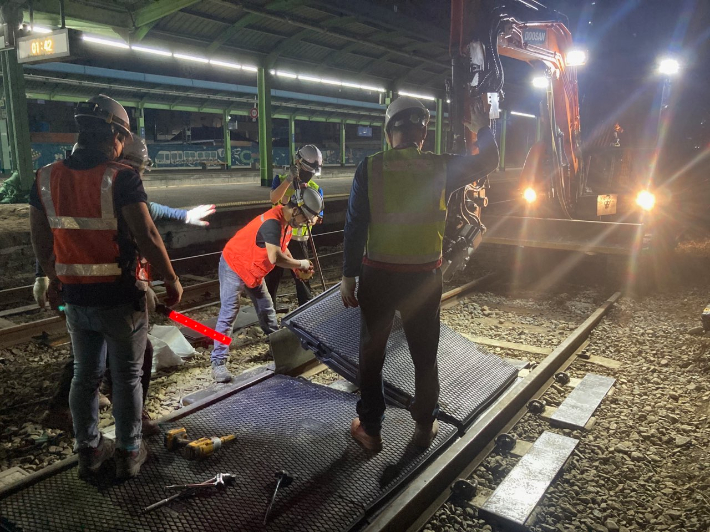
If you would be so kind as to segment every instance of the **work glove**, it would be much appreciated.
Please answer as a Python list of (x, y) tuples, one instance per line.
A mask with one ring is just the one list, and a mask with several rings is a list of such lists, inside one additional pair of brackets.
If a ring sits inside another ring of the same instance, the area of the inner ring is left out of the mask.
[(477, 97), (469, 107), (469, 111), (470, 113), (468, 119), (464, 121), (467, 128), (474, 133), (476, 133), (483, 127), (490, 127), (490, 122), (489, 113), (484, 108), (483, 101)]
[(180, 282), (177, 275), (173, 281), (164, 280), (164, 285), (166, 289), (166, 297), (164, 302), (167, 307), (171, 307), (179, 303), (182, 297), (183, 289)]
[(33, 296), (36, 302), (40, 308), (44, 308), (46, 305), (48, 300), (47, 297), (47, 292), (49, 285), (49, 278), (45, 276), (41, 277), (36, 277), (35, 282), (33, 288)]
[(53, 310), (59, 310), (59, 307), (64, 305), (62, 293), (62, 283), (57, 279), (53, 279), (49, 284), (46, 293), (48, 302)]
[(216, 210), (215, 205), (201, 205), (187, 211), (187, 214), (185, 222), (186, 224), (198, 226), (208, 226), (209, 222), (202, 220), (205, 218), (213, 214)]
[(148, 286), (146, 292), (146, 306), (149, 312), (154, 312), (158, 303), (158, 299), (156, 294), (150, 286)]
[(344, 305), (347, 308), (352, 307), (354, 308), (360, 306), (355, 293), (356, 287), (356, 278), (343, 276), (341, 281), (340, 288), (341, 297)]
[(313, 272), (313, 265), (310, 261), (306, 259), (303, 259), (298, 262), (300, 262), (300, 266), (298, 268), (299, 271), (309, 272), (309, 271)]

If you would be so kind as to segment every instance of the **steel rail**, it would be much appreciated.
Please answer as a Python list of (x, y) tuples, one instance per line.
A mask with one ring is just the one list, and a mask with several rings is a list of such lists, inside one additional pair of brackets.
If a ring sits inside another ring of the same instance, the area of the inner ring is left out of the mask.
[(609, 310), (621, 296), (621, 292), (616, 292), (594, 312), (527, 376), (515, 383), (506, 395), (475, 422), (463, 436), (444, 451), (393, 500), (385, 506), (374, 516), (363, 530), (367, 532), (382, 532), (386, 531), (399, 532), (410, 529), (418, 521), (423, 509), (429, 508), (470, 465), (489, 444), (544, 386), (553, 379), (555, 374), (570, 359)]

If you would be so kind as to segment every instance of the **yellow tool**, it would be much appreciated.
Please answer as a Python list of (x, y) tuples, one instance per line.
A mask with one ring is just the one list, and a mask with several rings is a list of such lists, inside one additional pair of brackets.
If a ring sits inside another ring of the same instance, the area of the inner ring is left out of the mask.
[(164, 436), (164, 444), (166, 448), (170, 451), (174, 451), (182, 448), (186, 446), (189, 442), (185, 427), (169, 430)]
[(294, 269), (293, 271), (300, 280), (305, 281), (309, 280), (313, 277), (314, 273), (313, 269), (306, 271), (298, 269)]
[(205, 437), (189, 442), (181, 451), (184, 457), (190, 460), (202, 460), (208, 457), (221, 448), (223, 443), (231, 441), (235, 439), (235, 435), (228, 435), (226, 436), (209, 438)]

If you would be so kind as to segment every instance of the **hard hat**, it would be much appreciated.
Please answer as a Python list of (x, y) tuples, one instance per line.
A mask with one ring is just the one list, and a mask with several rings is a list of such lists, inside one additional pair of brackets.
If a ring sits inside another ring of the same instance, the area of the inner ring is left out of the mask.
[(310, 172), (317, 176), (321, 175), (322, 159), (322, 155), (319, 149), (314, 145), (310, 144), (302, 147), (296, 152), (296, 161), (300, 163), (300, 167), (304, 169), (305, 171)]
[(133, 136), (125, 142), (121, 157), (118, 162), (129, 165), (136, 169), (137, 172), (149, 171), (153, 164), (153, 162), (150, 158), (145, 140), (137, 136)]
[(415, 98), (407, 96), (400, 96), (389, 105), (386, 111), (384, 128), (387, 133), (390, 127), (401, 126), (407, 123), (426, 127), (430, 118), (430, 112), (420, 101)]
[(129, 118), (127, 112), (123, 106), (113, 99), (107, 96), (101, 94), (91, 98), (86, 102), (82, 102), (77, 105), (74, 116), (78, 123), (78, 119), (83, 117), (101, 120), (109, 124), (127, 137), (131, 137)]
[(317, 191), (310, 187), (306, 187), (295, 191), (291, 198), (290, 202), (298, 206), (303, 211), (304, 215), (308, 218), (310, 223), (315, 223), (323, 209), (323, 199)]

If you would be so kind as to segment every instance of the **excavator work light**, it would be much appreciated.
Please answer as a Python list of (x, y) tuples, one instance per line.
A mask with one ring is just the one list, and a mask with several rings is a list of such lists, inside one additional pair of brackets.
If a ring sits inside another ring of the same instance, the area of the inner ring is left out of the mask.
[(567, 66), (581, 66), (586, 64), (588, 59), (587, 52), (583, 50), (570, 50), (566, 55), (566, 62)]
[(641, 190), (637, 195), (636, 200), (637, 205), (641, 207), (644, 210), (649, 211), (654, 208), (655, 202), (655, 196), (650, 192), (645, 190)]
[(536, 88), (547, 88), (549, 83), (547, 78), (543, 76), (539, 76), (532, 79), (532, 85)]
[(533, 188), (530, 187), (526, 188), (523, 194), (523, 197), (527, 203), (532, 203), (536, 201), (537, 195), (536, 191)]
[(658, 72), (663, 75), (670, 76), (674, 75), (678, 73), (680, 69), (680, 63), (676, 59), (668, 58), (664, 58), (659, 61), (658, 66)]

